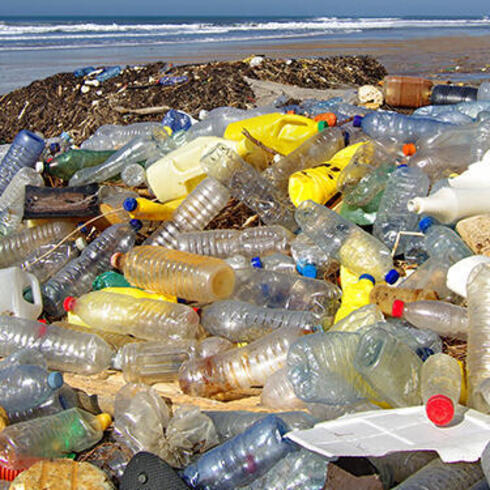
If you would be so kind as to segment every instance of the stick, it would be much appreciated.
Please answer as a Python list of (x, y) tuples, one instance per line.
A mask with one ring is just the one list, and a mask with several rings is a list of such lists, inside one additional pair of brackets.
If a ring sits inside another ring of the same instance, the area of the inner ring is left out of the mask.
[(171, 109), (169, 106), (161, 106), (149, 107), (137, 109), (125, 108), (121, 106), (117, 106), (113, 109), (121, 114), (132, 113), (130, 114), (146, 115), (160, 113), (167, 111)]
[(280, 156), (284, 156), (283, 154), (273, 149), (268, 147), (264, 144), (255, 138), (244, 128), (241, 133), (254, 144), (265, 151), (266, 152), (273, 155), (279, 154)]

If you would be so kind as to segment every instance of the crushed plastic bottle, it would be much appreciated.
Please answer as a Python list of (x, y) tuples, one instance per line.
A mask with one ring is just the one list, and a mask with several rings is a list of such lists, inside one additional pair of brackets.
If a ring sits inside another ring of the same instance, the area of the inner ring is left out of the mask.
[(132, 335), (137, 338), (162, 342), (174, 338), (196, 338), (199, 318), (193, 309), (185, 305), (150, 299), (138, 299), (122, 294), (112, 293), (101, 290), (88, 293), (78, 298), (66, 297), (63, 304), (65, 311), (72, 311), (87, 324), (107, 331), (124, 335)]
[(4, 192), (8, 185), (19, 170), (24, 167), (33, 167), (40, 156), (44, 148), (44, 139), (31, 132), (26, 130), (22, 130), (17, 134), (8, 151), (0, 163), (0, 195)]
[(49, 314), (56, 317), (61, 317), (64, 313), (63, 302), (68, 295), (79, 296), (91, 290), (93, 280), (102, 272), (110, 268), (110, 256), (117, 251), (125, 252), (133, 246), (137, 230), (140, 226), (139, 221), (129, 224), (116, 224), (108, 228), (84, 249), (80, 256), (71, 261), (44, 284), (42, 288), (44, 307)]
[(233, 196), (258, 214), (264, 223), (268, 225), (281, 225), (294, 232), (297, 228), (293, 215), (293, 207), (287, 198), (287, 194), (282, 193), (250, 165), (243, 160), (234, 151), (222, 144), (218, 144), (202, 156), (201, 163), (208, 176), (212, 177), (228, 188)]
[(230, 300), (223, 300), (204, 307), (201, 312), (201, 324), (209, 334), (227, 338), (233, 342), (251, 342), (281, 327), (299, 328), (313, 331), (318, 322), (312, 313), (305, 311), (294, 311), (278, 308), (269, 308), (254, 305), (244, 301)]
[(331, 257), (336, 259), (344, 266), (360, 275), (366, 273), (371, 275), (378, 281), (386, 280), (390, 284), (395, 283), (399, 276), (398, 272), (393, 267), (393, 262), (388, 248), (374, 237), (352, 223), (346, 220), (334, 212), (311, 201), (304, 201), (297, 209), (295, 216), (298, 223), (306, 234)]
[(263, 475), (281, 459), (296, 448), (283, 438), (288, 429), (285, 424), (278, 416), (270, 415), (258, 421), (243, 433), (201, 456), (197, 462), (186, 467), (183, 473), (183, 478), (185, 482), (195, 488), (210, 488), (231, 489), (248, 484)]
[(363, 327), (375, 324), (375, 323), (384, 321), (384, 317), (383, 314), (376, 304), (368, 304), (355, 310), (348, 315), (333, 324), (329, 331), (334, 332), (336, 331), (341, 332), (355, 332)]
[(286, 367), (277, 371), (270, 376), (269, 376), (264, 385), (261, 395), (261, 404), (272, 409), (291, 410), (300, 410), (306, 408), (306, 404), (296, 396), (293, 386), (288, 377), (288, 368)]
[(111, 423), (111, 416), (105, 413), (95, 416), (78, 408), (73, 408), (52, 415), (22, 422), (9, 426), (0, 433), (0, 462), (9, 469), (25, 469), (41, 459), (62, 457), (74, 452), (79, 452), (92, 446), (102, 438), (103, 432)]
[(114, 255), (112, 259), (112, 265), (123, 272), (127, 280), (133, 285), (156, 292), (173, 295), (190, 300), (209, 302), (229, 297), (233, 291), (235, 280), (235, 275), (232, 268), (222, 260), (154, 246), (141, 246), (134, 248), (125, 254)]

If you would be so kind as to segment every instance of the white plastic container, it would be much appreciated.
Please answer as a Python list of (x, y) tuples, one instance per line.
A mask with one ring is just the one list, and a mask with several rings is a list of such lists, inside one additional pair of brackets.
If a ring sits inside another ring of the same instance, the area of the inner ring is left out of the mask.
[(165, 202), (184, 197), (189, 194), (206, 175), (200, 163), (201, 156), (216, 144), (221, 143), (225, 144), (234, 148), (234, 143), (221, 138), (210, 136), (203, 136), (195, 139), (171, 152), (150, 166), (147, 170), (146, 177), (150, 188), (160, 202)]
[(473, 268), (482, 263), (490, 263), (490, 257), (482, 255), (472, 255), (474, 256), (467, 257), (457, 262), (448, 269), (446, 281), (447, 288), (459, 295), (465, 298), (467, 297), (466, 289), (468, 278)]
[[(2, 292), (0, 296), (0, 315), (12, 315), (23, 318), (34, 320), (38, 318), (42, 311), (42, 300), (40, 288), (38, 280), (34, 275), (23, 270), (18, 267), (11, 267), (0, 269), (0, 285)], [(31, 287), (34, 303), (27, 302), (23, 296), (23, 292), (27, 287)]]
[(490, 150), (486, 152), (481, 161), (471, 164), (466, 171), (455, 177), (448, 180), (449, 186), (456, 188), (473, 188), (490, 187)]
[(461, 188), (445, 187), (433, 194), (426, 197), (417, 197), (408, 202), (407, 207), (409, 212), (414, 212), (418, 214), (427, 214), (445, 224), (453, 223), (466, 217), (482, 214), (490, 212), (490, 199), (488, 198), (490, 191), (490, 185), (486, 187), (472, 188)]

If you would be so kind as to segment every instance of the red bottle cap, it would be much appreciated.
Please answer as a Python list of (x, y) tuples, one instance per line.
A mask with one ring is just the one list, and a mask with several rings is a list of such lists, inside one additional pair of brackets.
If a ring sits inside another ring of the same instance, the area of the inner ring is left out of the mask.
[(13, 470), (15, 469), (10, 469), (2, 465), (0, 465), (0, 479), (3, 480), (10, 482), (14, 480), (18, 475), (24, 471), (25, 471), (25, 469)]
[(411, 143), (407, 143), (403, 145), (402, 150), (403, 154), (406, 156), (411, 156), (415, 154), (416, 152), (416, 148), (415, 144)]
[(426, 404), (426, 412), (429, 419), (432, 422), (437, 425), (442, 426), (449, 424), (452, 420), (454, 416), (454, 405), (450, 398), (441, 394), (430, 397)]
[(39, 323), (46, 324), (47, 324), (47, 321), (44, 319), (39, 319), (37, 320)]
[(63, 302), (63, 306), (64, 310), (68, 312), (72, 310), (73, 310), (74, 307), (77, 299), (71, 296), (67, 296)]
[(405, 304), (403, 301), (399, 300), (395, 300), (393, 303), (392, 308), (392, 316), (396, 318), (402, 317), (403, 313)]

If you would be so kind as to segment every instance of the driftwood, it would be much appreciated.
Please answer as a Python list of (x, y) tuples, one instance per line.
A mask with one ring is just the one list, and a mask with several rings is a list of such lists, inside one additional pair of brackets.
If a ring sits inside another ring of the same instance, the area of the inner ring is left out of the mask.
[(135, 109), (127, 108), (120, 106), (115, 106), (113, 109), (121, 114), (131, 114), (144, 115), (148, 115), (166, 112), (172, 108), (168, 106), (162, 106), (150, 107)]
[(274, 82), (255, 79), (244, 77), (244, 79), (250, 86), (255, 95), (256, 102), (257, 106), (266, 105), (273, 102), (279, 96), (284, 95), (292, 99), (311, 99), (326, 100), (330, 98), (345, 95), (345, 90), (353, 87), (347, 87), (344, 89), (314, 89), (306, 88)]

